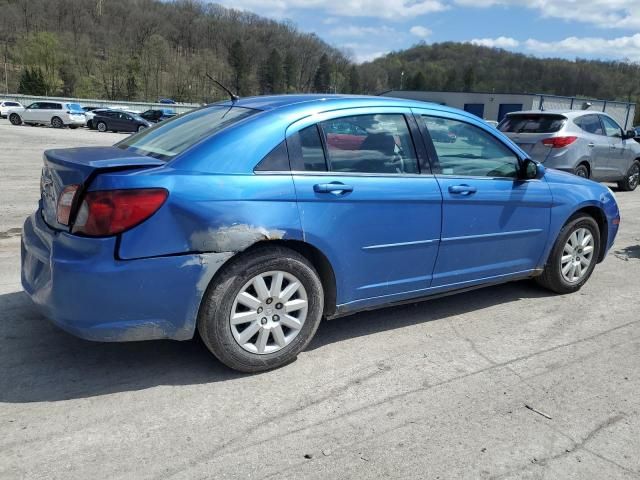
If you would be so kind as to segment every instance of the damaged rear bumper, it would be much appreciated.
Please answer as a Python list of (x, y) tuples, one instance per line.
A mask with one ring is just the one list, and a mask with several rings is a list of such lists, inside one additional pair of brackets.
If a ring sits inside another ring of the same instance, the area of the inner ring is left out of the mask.
[(158, 339), (186, 340), (193, 337), (200, 302), (208, 284), (215, 273), (233, 253), (221, 253), (180, 255), (130, 260), (115, 260), (116, 238), (85, 238), (54, 230), (46, 226), (38, 210), (25, 221), (22, 238), (22, 284), (24, 289), (45, 316), (58, 326), (72, 334), (92, 341), (132, 341)]

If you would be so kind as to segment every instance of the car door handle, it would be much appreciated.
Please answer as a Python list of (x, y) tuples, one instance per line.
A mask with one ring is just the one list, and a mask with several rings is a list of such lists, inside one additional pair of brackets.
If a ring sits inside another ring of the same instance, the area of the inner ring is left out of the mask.
[(595, 144), (591, 142), (592, 143), (587, 144), (589, 145), (587, 146), (592, 148), (595, 147)]
[(468, 195), (469, 195), (473, 194), (477, 192), (477, 188), (469, 185), (461, 184), (463, 185), (456, 185), (450, 186), (448, 187), (448, 191), (453, 194)]
[(342, 182), (330, 182), (332, 183), (315, 184), (313, 188), (315, 193), (329, 193), (342, 194), (354, 191), (353, 190), (353, 186), (341, 183)]

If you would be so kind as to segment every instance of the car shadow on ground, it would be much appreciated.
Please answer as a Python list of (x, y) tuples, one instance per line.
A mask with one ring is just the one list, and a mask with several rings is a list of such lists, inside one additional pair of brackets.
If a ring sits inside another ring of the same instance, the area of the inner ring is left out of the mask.
[(640, 259), (640, 245), (632, 245), (616, 250), (613, 252), (615, 256), (623, 260), (636, 259)]
[[(160, 385), (188, 385), (227, 381), (247, 376), (228, 369), (213, 357), (199, 339), (184, 342), (160, 341), (121, 343), (95, 343), (76, 338), (56, 328), (40, 315), (23, 292), (0, 295), (0, 365), (3, 373), (0, 377), (0, 403), (21, 403), (64, 400), (89, 397), (124, 391), (136, 391)], [(360, 337), (425, 322), (438, 320), (507, 302), (514, 302), (522, 298), (548, 297), (549, 293), (529, 282), (518, 282), (469, 292), (450, 297), (356, 314), (323, 323), (307, 350), (316, 350), (344, 339)]]

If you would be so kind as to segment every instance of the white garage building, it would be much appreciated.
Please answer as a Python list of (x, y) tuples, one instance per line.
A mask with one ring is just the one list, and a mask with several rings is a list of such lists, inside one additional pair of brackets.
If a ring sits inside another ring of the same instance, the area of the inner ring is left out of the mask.
[(542, 94), (520, 94), (452, 92), (409, 91), (401, 90), (393, 90), (380, 94), (384, 96), (411, 99), (436, 103), (461, 109), (474, 114), (487, 120), (501, 121), (506, 114), (514, 111), (529, 110), (579, 110), (587, 108), (591, 111), (598, 111), (605, 112), (615, 118), (622, 127), (627, 129), (632, 127), (636, 105), (632, 103), (558, 96)]

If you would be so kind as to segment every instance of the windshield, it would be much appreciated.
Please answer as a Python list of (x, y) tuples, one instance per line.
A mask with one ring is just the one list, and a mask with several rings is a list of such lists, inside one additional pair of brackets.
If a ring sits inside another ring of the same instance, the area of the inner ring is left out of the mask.
[(519, 114), (517, 115), (510, 115), (505, 118), (498, 127), (500, 131), (510, 133), (553, 133), (559, 131), (563, 126), (567, 118), (561, 115), (539, 114)]
[(117, 144), (120, 149), (132, 149), (138, 153), (168, 161), (205, 138), (258, 112), (257, 110), (238, 107), (213, 106), (196, 110), (181, 116), (174, 117), (159, 124), (155, 127), (128, 138)]
[(70, 103), (66, 104), (67, 108), (69, 108), (67, 109), (73, 112), (84, 113), (84, 111), (80, 105), (76, 103)]

